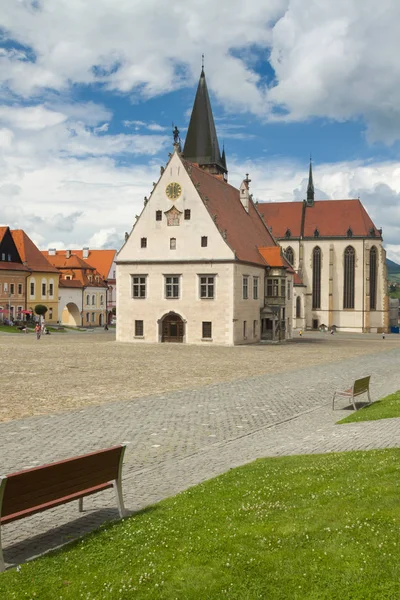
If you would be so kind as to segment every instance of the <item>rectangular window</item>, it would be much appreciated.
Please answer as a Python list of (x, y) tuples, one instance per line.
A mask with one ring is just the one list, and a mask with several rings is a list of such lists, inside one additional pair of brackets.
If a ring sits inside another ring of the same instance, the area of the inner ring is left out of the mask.
[(215, 276), (200, 276), (200, 298), (211, 299), (215, 298), (214, 297)]
[(248, 276), (243, 276), (242, 284), (243, 292), (243, 299), (248, 299)]
[(45, 296), (46, 294), (46, 283), (42, 283), (42, 296)]
[(18, 294), (22, 294), (23, 293), (23, 289), (22, 284), (18, 284)]
[(8, 283), (4, 283), (4, 292), (8, 292)]
[(10, 286), (10, 294), (13, 295), (14, 295), (14, 293), (15, 287), (13, 283), (11, 283)]
[(147, 239), (148, 238), (145, 237), (141, 238), (141, 248), (147, 248)]
[(93, 311), (91, 314), (91, 318), (92, 322), (95, 322), (95, 314)]
[(281, 297), (285, 299), (286, 297), (286, 281), (287, 280), (283, 279), (281, 281)]
[(2, 253), (1, 258), (2, 261), (5, 261), (6, 260), (6, 256), (5, 253)]
[(190, 220), (191, 216), (191, 210), (189, 209), (185, 209), (184, 212), (184, 219), (186, 220)]
[(212, 337), (212, 322), (202, 322), (202, 338), (205, 339), (211, 339)]
[(162, 212), (161, 210), (157, 210), (156, 213), (156, 221), (161, 221), (162, 219)]
[(279, 295), (279, 280), (277, 279), (273, 279), (273, 287), (272, 292), (273, 297), (278, 297)]
[(90, 314), (88, 313), (86, 313), (86, 320), (88, 324), (90, 320)]
[(206, 236), (202, 236), (201, 239), (201, 247), (207, 247), (208, 245), (208, 237)]
[(145, 275), (143, 276), (132, 276), (132, 294), (133, 298), (146, 298), (146, 282), (147, 276)]
[(144, 324), (143, 320), (135, 320), (135, 337), (143, 337), (144, 333)]
[(257, 337), (257, 332), (258, 322), (259, 321), (255, 320), (253, 322), (253, 337)]
[(273, 288), (272, 279), (267, 279), (267, 291), (266, 293), (267, 297), (272, 297)]
[(176, 238), (170, 238), (170, 248), (171, 250), (175, 250), (176, 248)]
[(35, 286), (34, 282), (31, 282), (30, 285), (30, 295), (33, 296), (35, 295)]
[(245, 320), (243, 323), (243, 338), (246, 339), (247, 339), (247, 323)]
[(8, 261), (11, 262), (11, 254), (8, 254)]
[(253, 277), (253, 299), (258, 299), (259, 277)]
[(287, 289), (287, 299), (290, 300), (291, 298), (291, 290), (290, 283), (288, 280)]
[(55, 284), (51, 283), (49, 285), (49, 295), (52, 296), (53, 296), (54, 292), (54, 285)]
[(165, 297), (168, 298), (179, 298), (180, 290), (180, 276), (165, 276)]

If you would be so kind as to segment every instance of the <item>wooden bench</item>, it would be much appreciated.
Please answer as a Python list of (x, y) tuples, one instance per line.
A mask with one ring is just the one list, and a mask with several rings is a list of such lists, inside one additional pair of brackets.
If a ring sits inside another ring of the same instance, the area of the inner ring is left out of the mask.
[(335, 391), (334, 396), (333, 394), (332, 408), (334, 411), (334, 404), (336, 396), (343, 396), (349, 398), (355, 410), (357, 410), (355, 398), (367, 392), (368, 396), (368, 403), (371, 403), (370, 390), (369, 391), (370, 380), (370, 376), (368, 376), (363, 378), (355, 380), (351, 388), (341, 391)]
[(79, 511), (83, 512), (83, 497), (111, 488), (115, 490), (118, 509), (121, 518), (126, 515), (122, 493), (122, 468), (125, 446), (120, 445), (111, 448), (10, 474), (6, 476), (0, 476), (0, 572), (5, 570), (1, 541), (1, 525), (6, 524), (37, 513), (75, 500), (79, 500)]

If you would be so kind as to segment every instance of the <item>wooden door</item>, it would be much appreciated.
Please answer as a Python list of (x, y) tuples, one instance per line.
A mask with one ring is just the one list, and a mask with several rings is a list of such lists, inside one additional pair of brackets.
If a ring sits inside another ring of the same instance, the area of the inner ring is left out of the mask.
[(179, 343), (183, 343), (184, 329), (184, 324), (181, 318), (177, 315), (169, 315), (165, 317), (162, 326), (162, 342)]

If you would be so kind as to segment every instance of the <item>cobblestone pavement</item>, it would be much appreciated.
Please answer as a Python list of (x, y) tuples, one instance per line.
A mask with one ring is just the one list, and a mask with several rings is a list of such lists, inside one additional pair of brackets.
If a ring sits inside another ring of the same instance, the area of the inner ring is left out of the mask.
[(116, 344), (114, 332), (56, 333), (37, 341), (34, 335), (0, 333), (0, 422), (36, 415), (42, 415), (141, 397), (265, 374), (289, 371), (307, 365), (325, 364), (356, 356), (384, 351), (389, 347), (399, 347), (399, 336), (392, 335), (383, 341), (379, 335), (350, 335), (308, 334), (282, 345), (259, 345), (224, 347), (206, 345), (192, 346), (181, 344)]
[[(0, 424), (1, 472), (6, 473), (120, 443), (127, 443), (124, 471), (124, 494), (128, 508), (134, 511), (234, 467), (264, 456), (400, 446), (400, 428), (396, 419), (339, 426), (334, 423), (347, 413), (345, 400), (337, 405), (343, 409), (331, 412), (332, 392), (358, 377), (371, 374), (372, 398), (376, 399), (400, 389), (399, 361), (400, 357), (400, 344), (392, 344), (379, 351), (327, 363), (299, 366), (292, 370), (274, 372), (140, 398), (130, 401), (118, 401), (68, 412), (26, 418)], [(75, 503), (3, 527), (3, 543), (6, 561), (14, 564), (51, 549), (97, 527), (100, 523), (117, 517), (112, 492), (106, 492), (85, 500), (86, 513), (80, 517)]]

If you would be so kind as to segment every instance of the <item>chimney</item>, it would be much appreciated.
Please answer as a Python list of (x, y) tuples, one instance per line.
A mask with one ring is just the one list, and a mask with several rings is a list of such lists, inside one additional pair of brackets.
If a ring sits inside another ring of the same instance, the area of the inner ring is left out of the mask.
[(240, 187), (240, 199), (247, 213), (248, 211), (249, 213), (249, 184), (251, 181), (249, 178), (248, 174), (246, 174), (246, 179), (243, 180)]
[(65, 253), (66, 258), (69, 259), (71, 256), (71, 250), (66, 250)]
[(48, 253), (49, 256), (55, 256), (56, 254), (56, 249), (54, 248), (49, 248)]
[(89, 247), (83, 247), (83, 253), (82, 255), (83, 259), (87, 259), (89, 256)]

